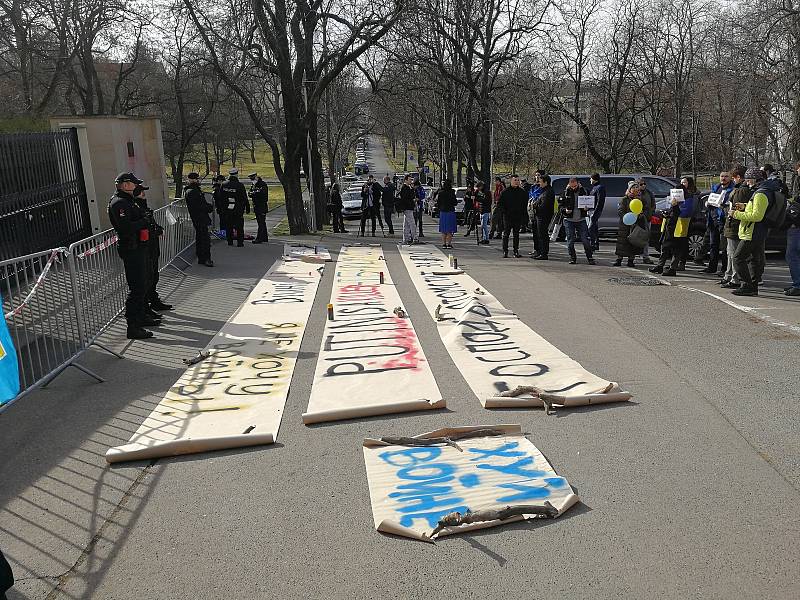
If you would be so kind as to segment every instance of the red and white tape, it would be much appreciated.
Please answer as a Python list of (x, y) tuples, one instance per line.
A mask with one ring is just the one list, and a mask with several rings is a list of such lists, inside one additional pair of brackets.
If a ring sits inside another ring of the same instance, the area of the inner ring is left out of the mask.
[(43, 269), (32, 288), (22, 302), (14, 309), (4, 315), (6, 319), (17, 316), (29, 302), (48, 273), (53, 263), (57, 260), (62, 250), (58, 249), (53, 251)]
[(115, 235), (98, 245), (88, 249), (81, 253), (77, 255), (77, 258), (83, 259), (99, 252), (117, 243), (119, 238)]

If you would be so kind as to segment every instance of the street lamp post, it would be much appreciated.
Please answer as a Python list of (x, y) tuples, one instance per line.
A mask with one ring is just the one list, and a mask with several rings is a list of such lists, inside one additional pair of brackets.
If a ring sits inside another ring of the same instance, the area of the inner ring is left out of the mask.
[[(307, 126), (307, 171), (306, 175), (310, 201), (309, 220), (309, 226), (312, 233), (316, 231), (316, 214), (312, 161), (311, 138), (310, 131)], [(303, 85), (302, 89), (305, 109), (306, 116), (308, 112), (308, 104), (306, 83), (316, 83), (316, 80), (303, 80)]]

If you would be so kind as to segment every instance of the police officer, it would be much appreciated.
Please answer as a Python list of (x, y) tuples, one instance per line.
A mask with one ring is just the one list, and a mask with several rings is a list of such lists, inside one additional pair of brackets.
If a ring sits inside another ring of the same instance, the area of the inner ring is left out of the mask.
[(221, 192), (222, 185), (225, 180), (224, 176), (218, 175), (213, 178), (212, 187), (213, 191), (212, 194), (215, 208), (219, 218), (219, 231), (227, 231), (224, 219), (225, 211), (225, 207), (224, 198)]
[(221, 186), (220, 191), (224, 204), (225, 209), (224, 214), (226, 229), (226, 237), (228, 245), (233, 245), (233, 231), (236, 230), (238, 247), (244, 247), (244, 213), (250, 213), (250, 205), (245, 187), (238, 179), (238, 169), (234, 168), (229, 171), (229, 177)]
[(214, 210), (214, 206), (206, 201), (205, 195), (201, 188), (199, 173), (192, 172), (187, 175), (188, 183), (184, 191), (184, 199), (196, 233), (196, 254), (198, 263), (210, 267), (214, 266), (211, 255), (209, 227), (211, 223), (210, 213)]
[(117, 250), (123, 261), (129, 292), (125, 305), (125, 315), (127, 323), (127, 339), (145, 339), (153, 336), (152, 332), (144, 329), (142, 325), (155, 325), (159, 322), (146, 315), (147, 273), (149, 230), (149, 222), (146, 214), (134, 201), (133, 190), (143, 182), (130, 173), (120, 173), (115, 180), (117, 191), (109, 201), (108, 212), (111, 223), (118, 236)]
[(135, 203), (144, 211), (148, 221), (149, 239), (147, 243), (148, 252), (147, 271), (148, 278), (146, 300), (147, 308), (146, 313), (153, 319), (158, 320), (162, 318), (156, 311), (166, 311), (172, 309), (172, 305), (164, 303), (160, 298), (157, 291), (157, 286), (159, 279), (160, 237), (165, 230), (154, 220), (152, 212), (147, 203), (146, 192), (150, 188), (138, 183), (133, 193)]
[(253, 209), (258, 226), (258, 231), (256, 237), (253, 241), (254, 245), (269, 241), (266, 223), (266, 215), (268, 212), (268, 186), (258, 174), (254, 172), (248, 176), (252, 183), (249, 193), (253, 205)]

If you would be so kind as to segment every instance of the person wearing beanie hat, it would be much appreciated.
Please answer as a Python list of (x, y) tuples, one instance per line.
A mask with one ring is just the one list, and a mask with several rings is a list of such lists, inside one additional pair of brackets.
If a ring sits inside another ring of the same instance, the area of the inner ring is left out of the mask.
[(763, 220), (770, 202), (775, 197), (770, 182), (766, 181), (764, 171), (751, 166), (745, 173), (745, 181), (754, 192), (746, 204), (738, 202), (731, 207), (731, 217), (739, 221), (738, 244), (732, 258), (734, 269), (741, 283), (739, 287), (733, 290), (732, 294), (739, 296), (758, 296), (758, 282), (763, 273), (765, 256), (764, 252), (768, 229)]
[(209, 228), (211, 224), (210, 214), (215, 207), (206, 201), (205, 195), (200, 186), (200, 178), (198, 173), (192, 172), (187, 175), (188, 183), (184, 191), (184, 199), (195, 230), (196, 238), (195, 246), (198, 263), (208, 267), (213, 267), (214, 263), (211, 259), (210, 237)]
[[(615, 252), (617, 258), (611, 266), (621, 266), (623, 258), (627, 258), (627, 267), (634, 267), (634, 257), (642, 253), (642, 249), (633, 245), (628, 238), (633, 227), (625, 224), (623, 220), (624, 215), (630, 212), (630, 202), (635, 199), (638, 199), (640, 194), (640, 187), (636, 181), (629, 181), (627, 188), (626, 195), (620, 200), (618, 208), (618, 215), (619, 219)], [(646, 227), (641, 214), (638, 215), (636, 224)]]

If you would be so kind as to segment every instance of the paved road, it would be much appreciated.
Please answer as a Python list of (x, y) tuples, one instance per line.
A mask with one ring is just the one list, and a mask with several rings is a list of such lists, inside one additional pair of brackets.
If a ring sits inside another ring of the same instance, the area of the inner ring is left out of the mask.
[[(169, 273), (163, 287), (177, 307), (154, 341), (125, 343), (116, 327), (105, 341), (126, 353), (122, 361), (94, 351), (84, 362), (109, 379), (98, 385), (72, 370), (0, 416), (0, 544), (23, 579), (9, 598), (100, 598), (104, 599), (249, 598), (797, 598), (800, 524), (800, 410), (796, 401), (799, 334), (680, 286), (622, 286), (609, 279), (635, 274), (611, 267), (607, 252), (596, 267), (566, 264), (561, 246), (548, 263), (501, 258), (498, 244), (482, 247), (458, 237), (454, 252), (465, 269), (540, 334), (599, 376), (620, 382), (636, 395), (630, 404), (588, 408), (547, 417), (540, 411), (484, 411), (439, 339), (391, 241), (384, 242), (387, 263), (447, 401), (449, 410), (392, 416), (305, 427), (300, 418), (307, 404), (334, 269), (325, 270), (302, 347), (276, 446), (107, 467), (101, 457), (108, 447), (126, 440), (182, 370), (180, 360), (204, 345), (236, 308), (280, 250), (280, 242), (240, 249), (214, 244), (215, 269), (189, 268), (184, 278)], [(579, 494), (583, 502), (560, 520), (518, 524), (447, 538), (434, 546), (380, 535), (374, 531), (360, 443), (364, 437), (392, 433), (414, 435), (443, 425), (517, 421)], [(324, 238), (334, 253), (346, 235)], [(796, 304), (782, 312), (796, 315)]]

